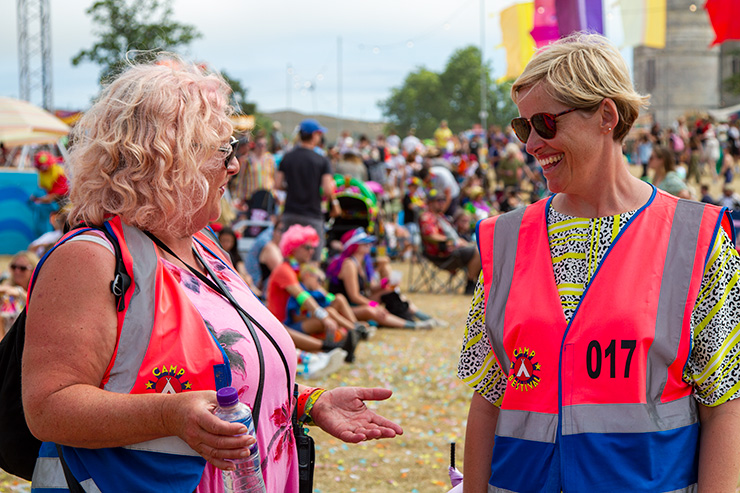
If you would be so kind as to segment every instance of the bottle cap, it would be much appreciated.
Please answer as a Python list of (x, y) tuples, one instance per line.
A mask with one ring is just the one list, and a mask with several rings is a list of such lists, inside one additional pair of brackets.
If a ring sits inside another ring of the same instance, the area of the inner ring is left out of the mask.
[(235, 405), (238, 401), (238, 395), (237, 390), (233, 387), (225, 387), (218, 390), (217, 393), (217, 399), (219, 406), (223, 407), (227, 407)]

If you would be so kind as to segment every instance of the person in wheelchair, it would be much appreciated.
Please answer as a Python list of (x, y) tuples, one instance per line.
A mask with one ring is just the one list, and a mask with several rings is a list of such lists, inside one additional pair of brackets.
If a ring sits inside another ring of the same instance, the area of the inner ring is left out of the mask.
[(427, 210), (420, 216), (420, 226), (422, 242), (425, 256), (437, 266), (448, 271), (454, 271), (464, 268), (467, 274), (467, 281), (465, 289), (465, 294), (473, 294), (476, 282), (481, 270), (481, 261), (476, 245), (461, 238), (454, 227), (444, 215), (445, 195), (438, 190), (432, 189), (428, 195)]

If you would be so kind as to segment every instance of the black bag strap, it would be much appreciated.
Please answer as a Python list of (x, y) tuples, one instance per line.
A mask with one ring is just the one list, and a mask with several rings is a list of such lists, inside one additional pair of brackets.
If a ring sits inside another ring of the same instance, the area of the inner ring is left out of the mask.
[[(313, 484), (315, 461), (315, 447), (313, 438), (307, 433), (303, 425), (303, 417), (300, 421), (297, 416), (297, 406), (294, 406), (292, 416), (292, 422), (294, 437), (296, 442), (299, 473), (299, 493), (311, 493), (313, 490)], [(297, 401), (298, 395), (298, 389), (297, 384), (294, 387), (294, 397)]]
[(232, 306), (242, 319), (253, 338), (258, 355), (259, 371), (259, 383), (252, 412), (255, 428), (257, 430), (261, 406), (262, 396), (264, 389), (265, 370), (264, 353), (255, 328), (255, 324), (264, 335), (268, 338), (279, 354), (285, 369), (288, 388), (288, 394), (289, 400), (291, 395), (290, 388), (290, 372), (288, 363), (278, 344), (269, 332), (255, 319), (234, 299), (229, 290), (200, 255), (196, 248), (192, 247), (193, 254), (206, 270), (210, 278), (204, 275), (192, 266), (181, 259), (163, 242), (153, 234), (145, 231), (146, 235), (159, 247), (185, 265), (192, 274), (217, 293), (221, 294)]
[(56, 448), (63, 470), (64, 474), (70, 493), (85, 493), (84, 489), (76, 479), (72, 473), (70, 469), (63, 456), (61, 445), (55, 443)]

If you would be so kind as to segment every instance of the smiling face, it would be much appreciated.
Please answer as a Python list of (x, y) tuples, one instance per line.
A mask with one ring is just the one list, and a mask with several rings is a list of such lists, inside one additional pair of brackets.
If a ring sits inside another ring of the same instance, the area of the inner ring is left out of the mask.
[[(526, 143), (527, 152), (535, 157), (542, 168), (550, 190), (555, 193), (571, 193), (580, 194), (588, 189), (589, 179), (597, 173), (602, 149), (600, 149), (603, 134), (599, 131), (598, 116), (599, 112), (591, 113), (582, 109), (559, 116), (556, 120), (556, 135), (551, 139), (544, 139), (533, 129)], [(541, 83), (521, 90), (517, 105), (521, 116), (527, 119), (538, 113), (546, 113), (557, 114), (568, 109), (568, 107), (548, 96), (545, 83)]]

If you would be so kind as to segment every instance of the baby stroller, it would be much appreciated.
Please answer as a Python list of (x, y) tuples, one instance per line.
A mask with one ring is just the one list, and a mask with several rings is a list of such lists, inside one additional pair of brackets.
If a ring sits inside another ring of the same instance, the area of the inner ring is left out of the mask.
[(378, 220), (379, 210), (375, 194), (361, 181), (338, 174), (335, 175), (336, 197), (340, 204), (342, 211), (340, 216), (330, 219), (327, 228), (327, 244), (331, 245), (332, 240), (340, 240), (343, 234), (359, 227), (363, 227), (367, 233), (377, 235), (378, 231)]

